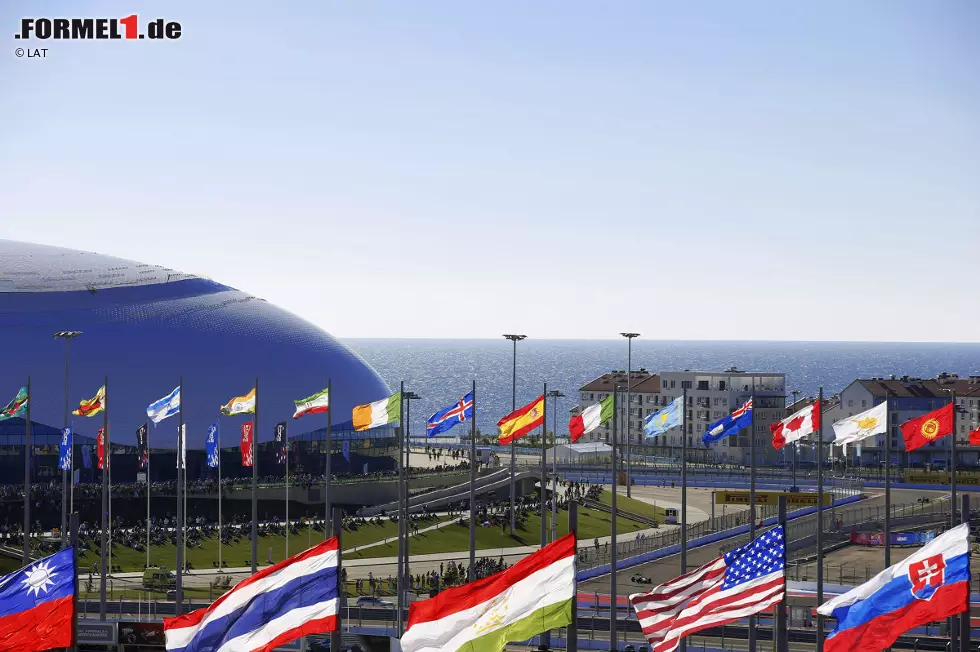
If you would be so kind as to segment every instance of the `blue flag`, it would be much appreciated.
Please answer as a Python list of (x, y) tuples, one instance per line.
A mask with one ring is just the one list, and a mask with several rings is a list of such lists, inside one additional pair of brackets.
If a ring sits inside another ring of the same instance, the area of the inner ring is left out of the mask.
[(473, 415), (473, 395), (471, 391), (456, 403), (449, 407), (443, 409), (431, 416), (427, 422), (427, 437), (433, 437), (449, 430), (457, 424), (472, 419)]
[(707, 446), (727, 436), (733, 435), (743, 428), (750, 426), (752, 422), (752, 398), (728, 416), (711, 425), (708, 431), (702, 435), (702, 440)]
[(219, 451), (217, 441), (217, 424), (213, 424), (209, 427), (206, 442), (206, 450), (207, 466), (211, 468), (217, 468), (219, 465)]
[(71, 424), (63, 429), (60, 447), (59, 462), (59, 468), (62, 470), (72, 470), (72, 457), (73, 435)]
[(85, 469), (91, 469), (92, 467), (91, 446), (82, 446), (83, 461), (83, 465)]
[(342, 452), (343, 456), (348, 463), (350, 463), (350, 441), (345, 439), (342, 443)]
[(683, 396), (680, 396), (668, 405), (657, 412), (646, 417), (643, 423), (643, 429), (646, 437), (652, 437), (662, 434), (672, 428), (681, 425), (683, 420)]

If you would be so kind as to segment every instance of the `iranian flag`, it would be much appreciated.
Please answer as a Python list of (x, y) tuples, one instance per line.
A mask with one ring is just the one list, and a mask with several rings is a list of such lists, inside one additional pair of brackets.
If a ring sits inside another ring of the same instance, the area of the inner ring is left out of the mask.
[(397, 392), (390, 397), (364, 405), (353, 407), (353, 424), (356, 431), (361, 431), (399, 421), (401, 413), (401, 393)]
[(569, 533), (508, 569), (492, 576), (440, 592), (434, 599), (411, 603), (407, 629), (401, 638), (402, 652), (453, 652), (464, 649), (468, 652), (501, 652), (508, 642), (523, 641), (543, 632), (570, 625), (572, 603), (575, 593), (575, 533)]
[(295, 408), (295, 412), (292, 418), (297, 419), (304, 415), (329, 412), (329, 402), (328, 389), (324, 389), (315, 394), (306, 398), (299, 400), (294, 400)]
[(571, 442), (574, 443), (583, 436), (594, 430), (611, 419), (613, 415), (613, 395), (611, 394), (599, 403), (591, 405), (584, 410), (581, 414), (572, 418), (569, 423), (569, 430)]

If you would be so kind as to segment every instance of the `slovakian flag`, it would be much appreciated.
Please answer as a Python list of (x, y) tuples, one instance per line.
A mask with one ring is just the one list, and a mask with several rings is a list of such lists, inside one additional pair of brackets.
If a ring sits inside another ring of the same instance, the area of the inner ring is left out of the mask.
[(814, 403), (798, 411), (789, 417), (779, 422), (771, 424), (770, 428), (773, 435), (773, 445), (775, 449), (780, 450), (787, 444), (795, 442), (814, 433), (819, 433), (821, 428), (821, 412), (818, 402)]
[(436, 651), (499, 652), (511, 641), (524, 641), (542, 632), (570, 625), (572, 601), (575, 595), (576, 542), (574, 533), (569, 533), (500, 573), (440, 592), (435, 598), (410, 603), (407, 628), (401, 639), (402, 652), (432, 652)]
[(104, 428), (99, 428), (97, 436), (97, 469), (105, 469), (105, 437)]
[(308, 635), (328, 633), (336, 630), (339, 607), (339, 545), (335, 537), (246, 578), (206, 608), (163, 620), (166, 651), (197, 652), (210, 651), (247, 652), (270, 651)]
[(72, 624), (74, 617), (74, 593), (75, 567), (73, 547), (67, 547), (62, 551), (33, 563), (13, 573), (0, 577), (0, 649), (21, 652), (32, 652), (72, 646)]
[(906, 451), (916, 450), (941, 437), (947, 436), (953, 433), (954, 423), (954, 405), (950, 403), (942, 408), (905, 422), (901, 426)]
[(904, 633), (913, 628), (967, 611), (969, 604), (969, 525), (961, 524), (928, 543), (903, 561), (884, 570), (869, 581), (819, 606), (818, 613), (836, 618), (837, 625), (824, 642), (824, 652), (877, 652), (888, 648)]
[(254, 439), (254, 431), (253, 433), (254, 422), (250, 421), (242, 424), (241, 429), (241, 441), (240, 445), (242, 466), (249, 467), (253, 466)]
[(611, 394), (598, 403), (591, 405), (570, 420), (569, 425), (569, 430), (571, 442), (574, 443), (586, 434), (590, 433), (608, 421), (613, 417), (613, 409), (614, 395)]
[(500, 419), (497, 424), (500, 429), (497, 442), (501, 445), (510, 444), (514, 441), (523, 437), (529, 432), (543, 423), (544, 419), (545, 397), (541, 395), (525, 406)]

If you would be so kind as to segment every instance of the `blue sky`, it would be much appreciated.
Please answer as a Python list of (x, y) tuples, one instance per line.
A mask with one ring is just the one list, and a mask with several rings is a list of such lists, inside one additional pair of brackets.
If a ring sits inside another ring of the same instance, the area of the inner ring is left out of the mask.
[[(935, 2), (521, 2), (167, 2), (120, 2), (9, 2), (0, 7), (0, 25), (12, 35), (22, 16), (160, 16), (183, 23), (184, 36), (177, 42), (14, 42), (0, 58), (0, 77), (9, 91), (0, 100), (0, 236), (92, 250), (195, 272), (264, 297), (341, 336), (490, 337), (517, 330), (539, 338), (614, 337), (624, 329), (663, 339), (905, 340), (977, 341), (980, 228), (980, 45), (980, 4), (966, 0)], [(46, 59), (17, 59), (11, 52), (20, 45), (47, 45)]]

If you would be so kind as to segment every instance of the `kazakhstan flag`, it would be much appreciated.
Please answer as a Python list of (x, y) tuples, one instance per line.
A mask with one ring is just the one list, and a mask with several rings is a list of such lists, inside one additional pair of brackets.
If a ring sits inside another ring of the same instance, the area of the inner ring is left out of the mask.
[(681, 425), (683, 416), (683, 407), (682, 409), (683, 396), (676, 399), (667, 406), (659, 411), (646, 417), (643, 424), (644, 433), (647, 438), (662, 434), (672, 428)]

